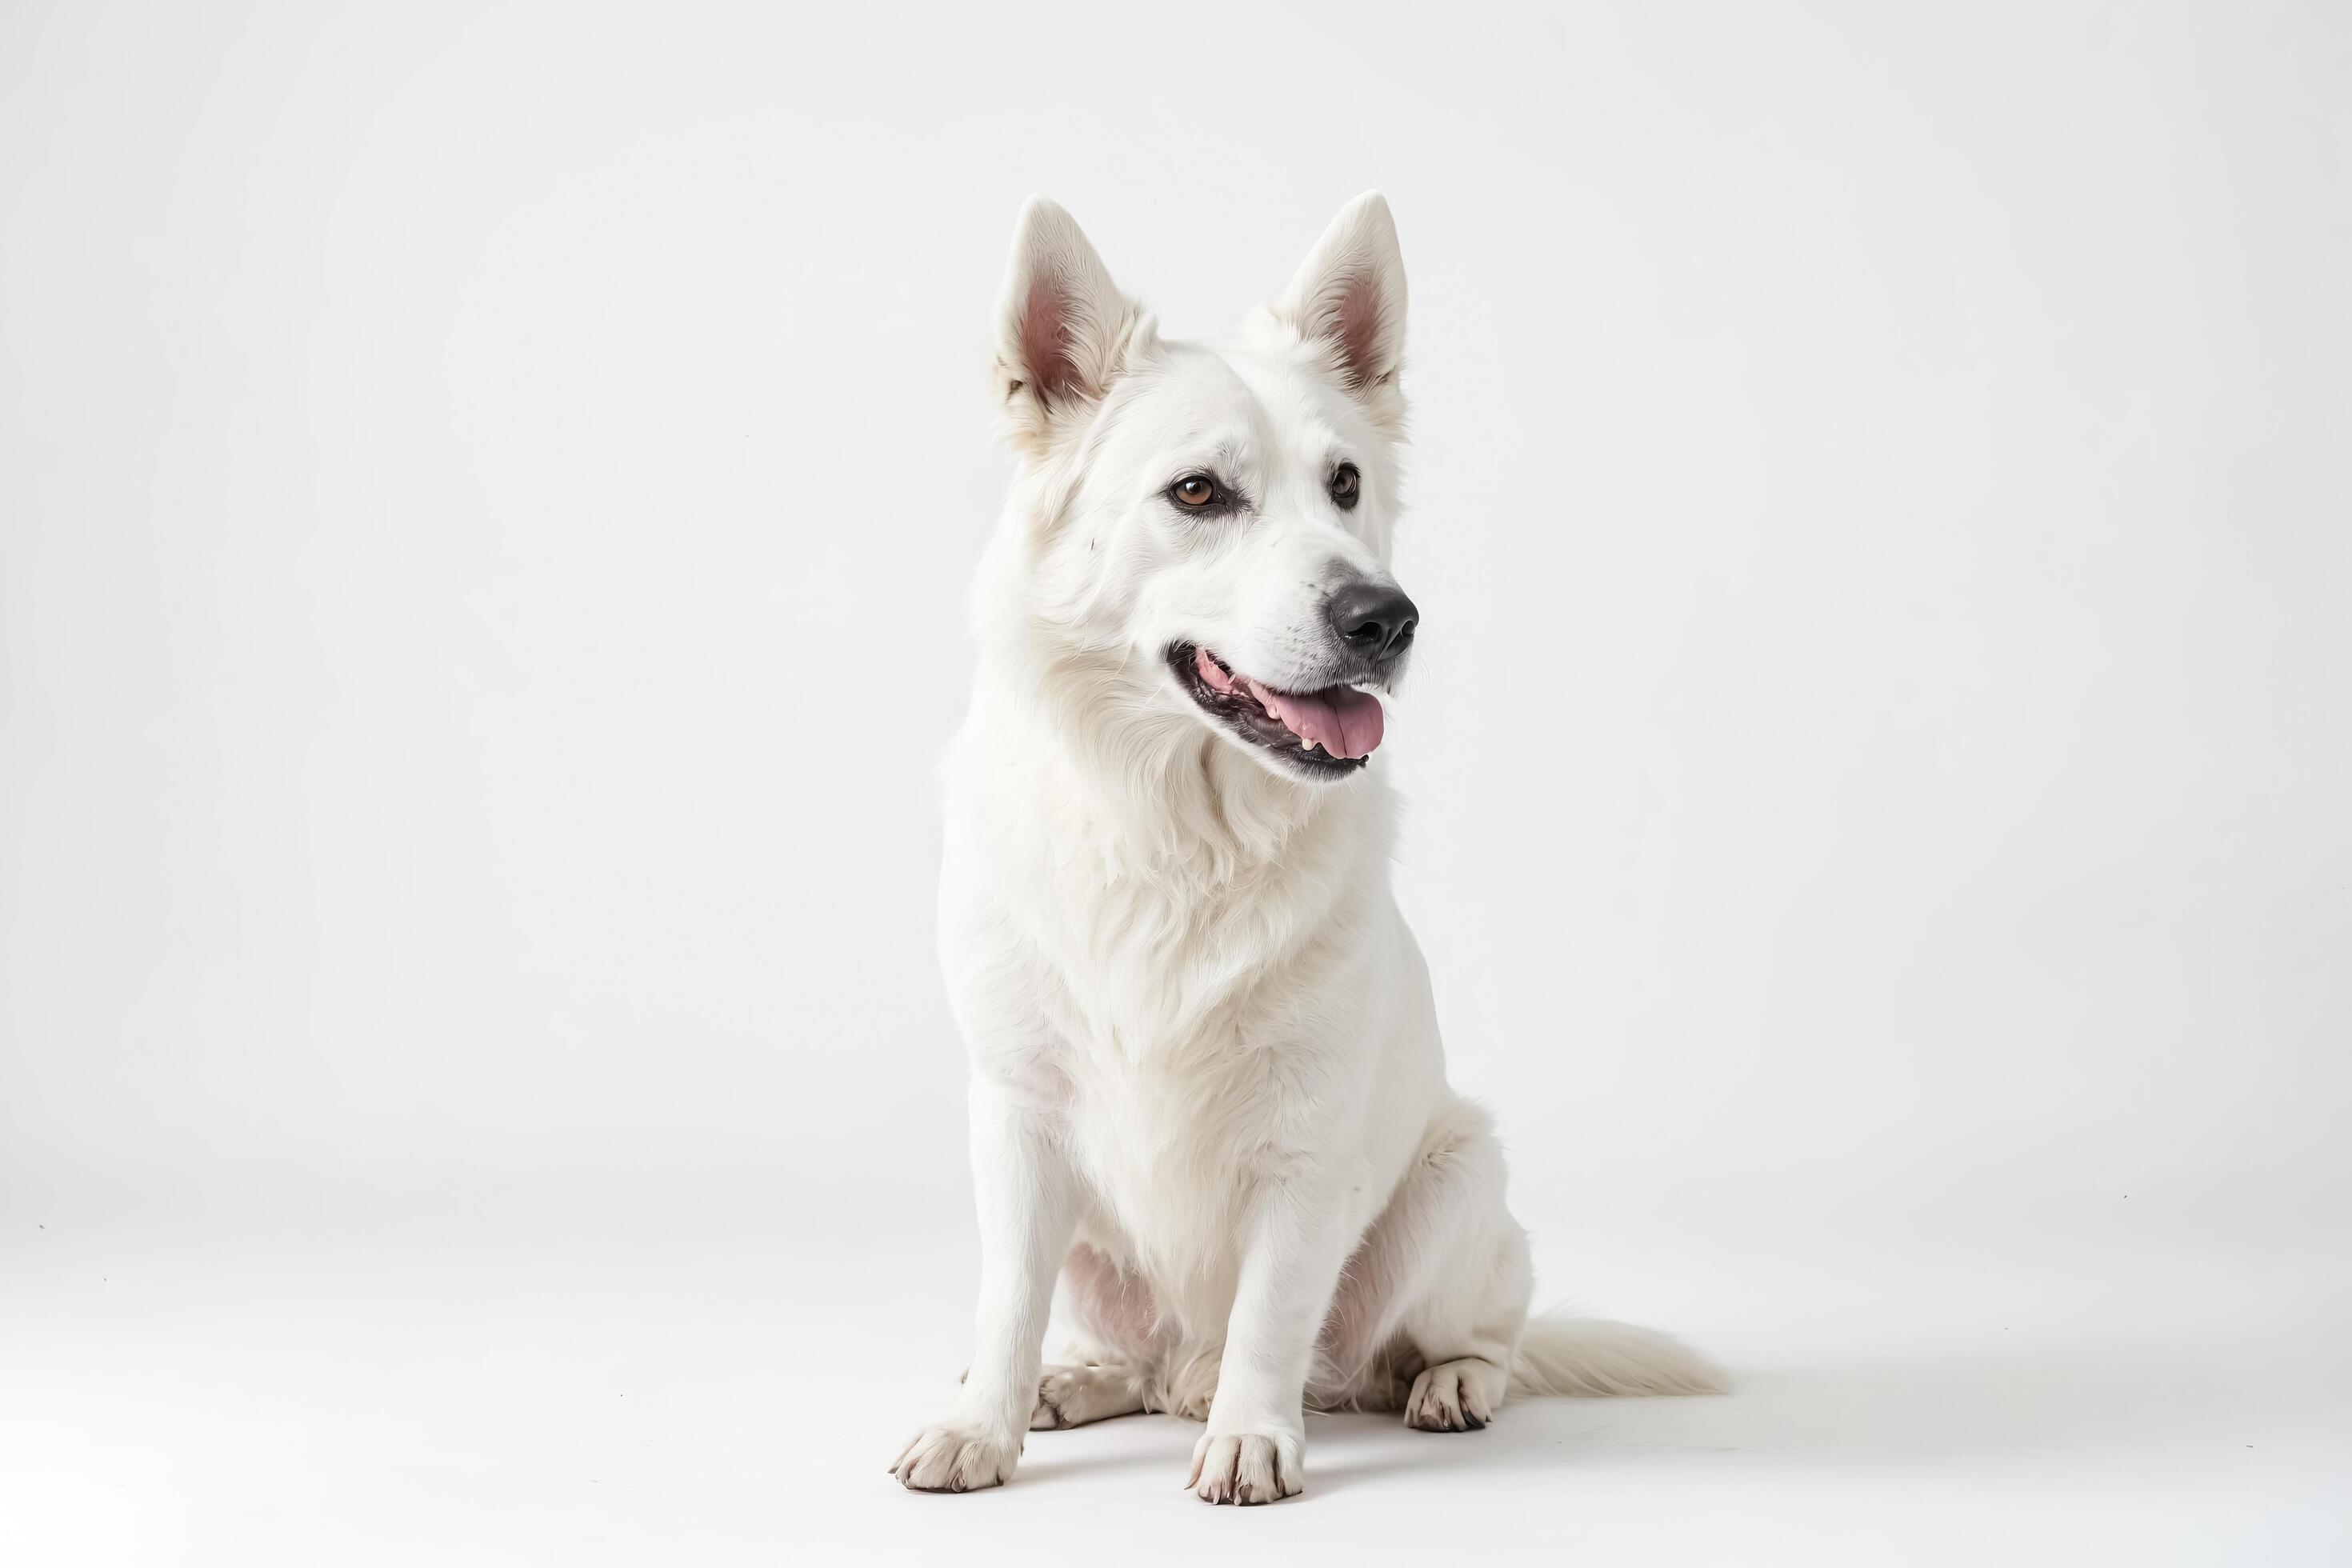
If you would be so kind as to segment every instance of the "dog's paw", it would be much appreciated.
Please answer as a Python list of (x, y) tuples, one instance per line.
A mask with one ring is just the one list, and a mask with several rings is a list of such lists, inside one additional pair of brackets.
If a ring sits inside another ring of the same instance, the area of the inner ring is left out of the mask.
[(1197, 1442), (1191, 1475), (1185, 1485), (1205, 1502), (1246, 1505), (1271, 1503), (1299, 1493), (1303, 1489), (1303, 1441), (1294, 1434), (1204, 1434)]
[(1480, 1358), (1465, 1358), (1430, 1367), (1418, 1375), (1405, 1402), (1404, 1419), (1407, 1426), (1433, 1433), (1480, 1430), (1490, 1421), (1501, 1399), (1507, 1379), (1503, 1370)]
[(889, 1470), (909, 1489), (934, 1492), (964, 1492), (1001, 1485), (1012, 1476), (1022, 1448), (1017, 1438), (1009, 1440), (970, 1426), (941, 1425), (927, 1429), (908, 1444)]
[(1142, 1380), (1130, 1371), (1121, 1368), (1086, 1365), (1078, 1366), (1047, 1366), (1042, 1371), (1038, 1396), (1029, 1424), (1031, 1430), (1066, 1429), (1143, 1409)]
[(1086, 1418), (1078, 1413), (1083, 1407), (1088, 1389), (1086, 1367), (1048, 1366), (1042, 1371), (1037, 1400), (1029, 1423), (1031, 1430), (1059, 1430), (1080, 1425)]

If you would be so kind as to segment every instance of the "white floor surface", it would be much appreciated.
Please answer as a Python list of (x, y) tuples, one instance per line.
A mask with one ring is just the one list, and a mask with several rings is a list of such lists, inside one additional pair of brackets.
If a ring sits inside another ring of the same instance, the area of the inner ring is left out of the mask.
[(0, 1558), (33, 1565), (991, 1562), (1435, 1562), (2275, 1564), (2352, 1563), (2352, 1264), (2340, 1237), (1954, 1246), (1763, 1259), (1732, 1245), (1591, 1250), (1578, 1281), (1587, 1301), (1685, 1331), (1735, 1368), (1738, 1392), (1717, 1399), (1518, 1402), (1485, 1433), (1431, 1436), (1367, 1415), (1310, 1419), (1308, 1491), (1273, 1509), (1209, 1509), (1178, 1488), (1196, 1428), (1159, 1415), (1034, 1436), (1015, 1482), (987, 1495), (912, 1496), (883, 1473), (900, 1443), (948, 1394), (961, 1363), (972, 1247), (957, 1226), (911, 1243), (793, 1234), (785, 1224), (551, 1226), (404, 1218), (395, 1224), (12, 1227), (0, 1258)]

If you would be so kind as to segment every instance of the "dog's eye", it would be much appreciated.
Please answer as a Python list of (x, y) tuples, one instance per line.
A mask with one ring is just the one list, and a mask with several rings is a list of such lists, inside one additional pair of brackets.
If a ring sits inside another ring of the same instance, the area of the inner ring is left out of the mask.
[(1171, 488), (1169, 494), (1179, 505), (1188, 509), (1200, 510), (1208, 508), (1219, 499), (1219, 489), (1214, 481), (1203, 475), (1192, 475), (1179, 480)]
[(1329, 481), (1328, 490), (1333, 500), (1342, 510), (1349, 510), (1355, 506), (1360, 496), (1360, 481), (1359, 470), (1353, 464), (1340, 464)]

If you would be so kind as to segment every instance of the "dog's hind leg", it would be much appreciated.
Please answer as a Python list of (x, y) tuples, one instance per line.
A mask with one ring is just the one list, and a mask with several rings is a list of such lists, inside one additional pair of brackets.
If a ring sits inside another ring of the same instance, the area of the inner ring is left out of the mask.
[(1421, 1160), (1440, 1190), (1441, 1216), (1433, 1226), (1429, 1265), (1402, 1314), (1402, 1331), (1424, 1364), (1405, 1400), (1404, 1423), (1418, 1429), (1444, 1432), (1476, 1430), (1491, 1420), (1503, 1401), (1533, 1287), (1528, 1238), (1505, 1205), (1506, 1171), (1502, 1150), (1485, 1112), (1465, 1104), (1436, 1120)]
[(1063, 1429), (1144, 1411), (1151, 1381), (1150, 1373), (1139, 1368), (1105, 1365), (1048, 1366), (1043, 1370), (1037, 1405), (1029, 1423), (1033, 1430)]
[(1533, 1283), (1526, 1237), (1504, 1205), (1504, 1156), (1486, 1112), (1466, 1101), (1454, 1101), (1434, 1113), (1416, 1157), (1358, 1251), (1325, 1331), (1325, 1352), (1352, 1375), (1339, 1401), (1363, 1408), (1392, 1408), (1402, 1377), (1412, 1378), (1402, 1402), (1406, 1424), (1430, 1431), (1475, 1431), (1491, 1419), (1504, 1399)]
[(1151, 1290), (1140, 1278), (1119, 1268), (1106, 1253), (1083, 1240), (1070, 1249), (1062, 1270), (1066, 1299), (1077, 1332), (1072, 1364), (1045, 1366), (1030, 1425), (1033, 1430), (1066, 1428), (1147, 1410), (1163, 1339)]

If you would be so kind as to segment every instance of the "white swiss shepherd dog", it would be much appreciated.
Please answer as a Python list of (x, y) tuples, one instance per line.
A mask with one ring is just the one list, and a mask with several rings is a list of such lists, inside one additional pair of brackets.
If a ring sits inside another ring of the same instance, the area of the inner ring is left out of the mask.
[[(971, 1058), (970, 1134), (982, 1246), (975, 1352), (955, 1401), (891, 1466), (908, 1489), (958, 1492), (1005, 1482), (1030, 1431), (1155, 1409), (1205, 1422), (1185, 1484), (1208, 1502), (1269, 1503), (1303, 1489), (1305, 1410), (1389, 1409), (1430, 1433), (1479, 1429), (1512, 1391), (1535, 1394), (1696, 1393), (1721, 1386), (1709, 1363), (1666, 1336), (1602, 1321), (1529, 1320), (1529, 1247), (1506, 1205), (1504, 1155), (1486, 1113), (1450, 1089), (1427, 971), (1389, 885), (1394, 800), (1377, 763), (1383, 708), (1414, 647), (1417, 614), (1389, 567), (1399, 510), (1406, 280), (1388, 204), (1369, 193), (1340, 212), (1277, 301), (1217, 344), (1165, 341), (1060, 206), (1034, 199), (1021, 215), (997, 319), (993, 389), (1019, 473), (975, 586), (977, 666), (968, 719), (950, 752), (940, 941), (947, 983)], [(1040, 1364), (1057, 1279), (1078, 1339), (1065, 1365)]]

